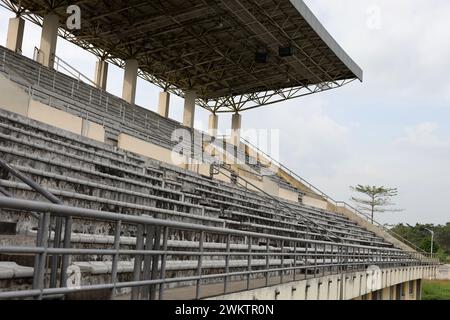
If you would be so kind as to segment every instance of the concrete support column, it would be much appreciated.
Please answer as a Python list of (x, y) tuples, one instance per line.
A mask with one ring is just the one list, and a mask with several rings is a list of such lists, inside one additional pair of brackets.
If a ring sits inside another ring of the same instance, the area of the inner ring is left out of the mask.
[(420, 279), (416, 280), (416, 300), (422, 300), (422, 281), (423, 280)]
[(190, 90), (185, 92), (184, 114), (183, 118), (183, 122), (184, 126), (191, 128), (195, 127), (194, 126), (195, 112), (195, 101), (197, 97), (196, 91), (192, 91)]
[(218, 117), (216, 114), (212, 114), (209, 116), (209, 120), (208, 133), (210, 136), (215, 137), (217, 136), (218, 124)]
[(43, 65), (52, 69), (53, 69), (55, 60), (54, 56), (56, 52), (57, 40), (58, 36), (59, 20), (58, 16), (54, 14), (49, 14), (44, 17), (41, 38), (40, 47), (40, 51), (38, 57), (38, 61)]
[(158, 114), (162, 116), (163, 117), (167, 118), (169, 117), (170, 103), (170, 93), (165, 91), (164, 92), (160, 92), (159, 96), (158, 109)]
[(94, 78), (94, 82), (98, 88), (103, 90), (106, 91), (107, 85), (107, 81), (109, 64), (105, 61), (104, 60), (100, 60), (96, 62), (95, 74)]
[(125, 61), (125, 71), (124, 76), (123, 87), (122, 98), (126, 101), (131, 104), (135, 104), (136, 91), (138, 71), (138, 61), (135, 59), (130, 59)]
[(232, 143), (237, 146), (240, 144), (241, 130), (242, 116), (239, 114), (237, 113), (232, 116), (232, 139)]
[(6, 47), (11, 50), (15, 52), (21, 53), (22, 51), (23, 37), (24, 33), (25, 21), (24, 19), (20, 17), (15, 17), (17, 18), (10, 18), (9, 22)]

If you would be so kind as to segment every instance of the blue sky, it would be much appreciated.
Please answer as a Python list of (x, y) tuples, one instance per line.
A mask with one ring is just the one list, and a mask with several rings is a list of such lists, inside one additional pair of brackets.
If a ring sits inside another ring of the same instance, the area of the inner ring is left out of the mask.
[[(377, 218), (380, 222), (391, 223), (403, 222), (414, 223), (418, 222), (445, 223), (450, 221), (450, 210), (447, 202), (450, 195), (450, 37), (450, 2), (446, 0), (307, 0), (306, 3), (345, 50), (364, 69), (364, 83), (354, 82), (343, 88), (243, 113), (243, 128), (278, 128), (281, 134), (280, 159), (292, 169), (338, 200), (348, 200), (351, 196), (349, 185), (360, 184), (382, 185), (399, 188), (398, 206), (406, 210), (402, 213), (380, 214)], [(57, 54), (87, 75), (93, 76), (96, 58), (80, 49), (59, 39)], [(155, 111), (159, 89), (140, 80), (137, 95), (137, 104)], [(27, 22), (24, 47), (24, 54), (32, 57), (33, 47), (39, 45), (40, 29)], [(111, 66), (108, 82), (108, 90), (117, 95), (121, 94), (122, 70)], [(0, 8), (0, 43), (5, 44), (8, 19), (12, 13)], [(182, 100), (173, 96), (170, 117), (179, 120), (182, 116)], [(206, 128), (208, 112), (198, 109), (196, 121), (199, 128)], [(222, 130), (230, 127), (230, 116), (222, 116), (219, 125)]]

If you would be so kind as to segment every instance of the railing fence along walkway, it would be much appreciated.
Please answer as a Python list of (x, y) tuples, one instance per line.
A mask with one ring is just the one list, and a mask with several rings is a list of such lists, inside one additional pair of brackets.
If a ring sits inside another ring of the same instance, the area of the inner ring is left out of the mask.
[[(191, 283), (195, 288), (195, 299), (210, 297), (207, 292), (203, 293), (202, 289), (213, 283), (221, 283), (224, 289), (214, 295), (229, 293), (230, 283), (238, 278), (246, 283), (244, 290), (248, 290), (257, 278), (265, 279), (263, 287), (267, 286), (275, 276), (279, 283), (284, 283), (286, 278), (300, 281), (300, 276), (307, 277), (309, 273), (316, 277), (326, 274), (338, 274), (359, 270), (365, 270), (370, 265), (376, 265), (383, 268), (432, 265), (436, 262), (430, 258), (424, 259), (422, 254), (415, 252), (407, 252), (397, 249), (365, 246), (294, 238), (192, 224), (158, 219), (142, 216), (134, 216), (72, 207), (56, 204), (0, 197), (0, 208), (7, 210), (18, 210), (22, 212), (37, 212), (40, 216), (40, 226), (35, 247), (0, 247), (0, 253), (18, 253), (35, 255), (39, 262), (35, 269), (32, 289), (0, 293), (0, 299), (24, 298), (31, 297), (42, 299), (49, 296), (108, 289), (112, 290), (112, 297), (117, 289), (132, 288), (131, 299), (163, 299), (168, 285)], [(45, 262), (47, 258), (60, 255), (67, 256), (99, 255), (112, 257), (111, 277), (106, 283), (95, 285), (84, 285), (77, 287), (67, 287), (67, 283), (59, 282), (57, 287), (48, 286), (48, 269)], [(53, 217), (108, 222), (115, 225), (115, 237), (112, 249), (79, 249), (50, 247), (49, 238), (50, 225)], [(197, 259), (197, 273), (192, 276), (166, 278), (167, 259), (170, 257), (188, 257)], [(168, 241), (173, 234), (180, 231), (195, 233), (199, 243), (198, 251), (168, 250)], [(120, 250), (120, 233), (125, 225), (137, 227), (137, 247), (133, 250)], [(120, 255), (134, 257), (134, 269), (132, 281), (120, 282), (118, 278), (118, 263)], [(221, 257), (226, 260), (223, 272), (205, 274), (202, 263), (206, 257)], [(214, 252), (205, 250), (205, 241), (212, 238), (221, 239), (226, 245), (226, 250)], [(240, 258), (248, 263), (245, 271), (231, 271), (230, 258)], [(253, 269), (252, 259), (264, 258), (267, 265)], [(247, 251), (235, 250), (232, 245), (245, 243), (249, 246)], [(281, 261), (275, 269), (270, 262), (274, 257)], [(256, 244), (267, 249), (262, 251), (254, 250)]]

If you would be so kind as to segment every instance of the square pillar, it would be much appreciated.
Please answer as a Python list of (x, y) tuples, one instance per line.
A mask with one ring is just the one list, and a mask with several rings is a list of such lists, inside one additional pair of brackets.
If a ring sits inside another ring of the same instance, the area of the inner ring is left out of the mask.
[(163, 117), (167, 118), (169, 117), (170, 97), (170, 93), (165, 91), (164, 92), (160, 92), (159, 96), (158, 109), (158, 114), (162, 116)]
[(216, 114), (212, 114), (209, 116), (209, 120), (208, 133), (210, 136), (215, 137), (217, 136), (218, 124), (218, 117)]
[(56, 52), (57, 40), (58, 36), (59, 20), (58, 16), (54, 14), (49, 14), (44, 16), (41, 36), (40, 49), (38, 57), (38, 61), (43, 65), (49, 68), (53, 69), (55, 60), (54, 56)]
[(183, 119), (183, 125), (187, 127), (192, 128), (194, 127), (195, 111), (195, 101), (197, 97), (197, 95), (195, 91), (190, 91), (190, 90), (185, 92), (184, 114)]
[(242, 116), (239, 114), (237, 113), (232, 116), (232, 143), (237, 146), (240, 144), (240, 136), (241, 130)]
[(98, 88), (104, 91), (106, 91), (107, 85), (107, 81), (109, 64), (105, 61), (104, 60), (100, 60), (96, 62), (95, 74), (94, 78), (94, 82)]
[(123, 87), (122, 98), (126, 101), (131, 104), (135, 104), (136, 90), (137, 83), (138, 67), (138, 61), (135, 59), (130, 59), (125, 61), (125, 71), (124, 76)]
[(20, 17), (15, 17), (17, 18), (10, 18), (9, 22), (6, 47), (11, 50), (15, 52), (21, 53), (22, 51), (23, 37), (24, 34), (25, 20)]

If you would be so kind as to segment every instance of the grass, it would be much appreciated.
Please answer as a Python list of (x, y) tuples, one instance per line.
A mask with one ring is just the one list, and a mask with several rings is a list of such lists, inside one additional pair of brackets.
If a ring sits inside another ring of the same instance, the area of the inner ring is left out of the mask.
[(424, 281), (423, 283), (423, 287), (422, 300), (450, 300), (450, 281), (446, 281), (437, 280), (433, 281)]

